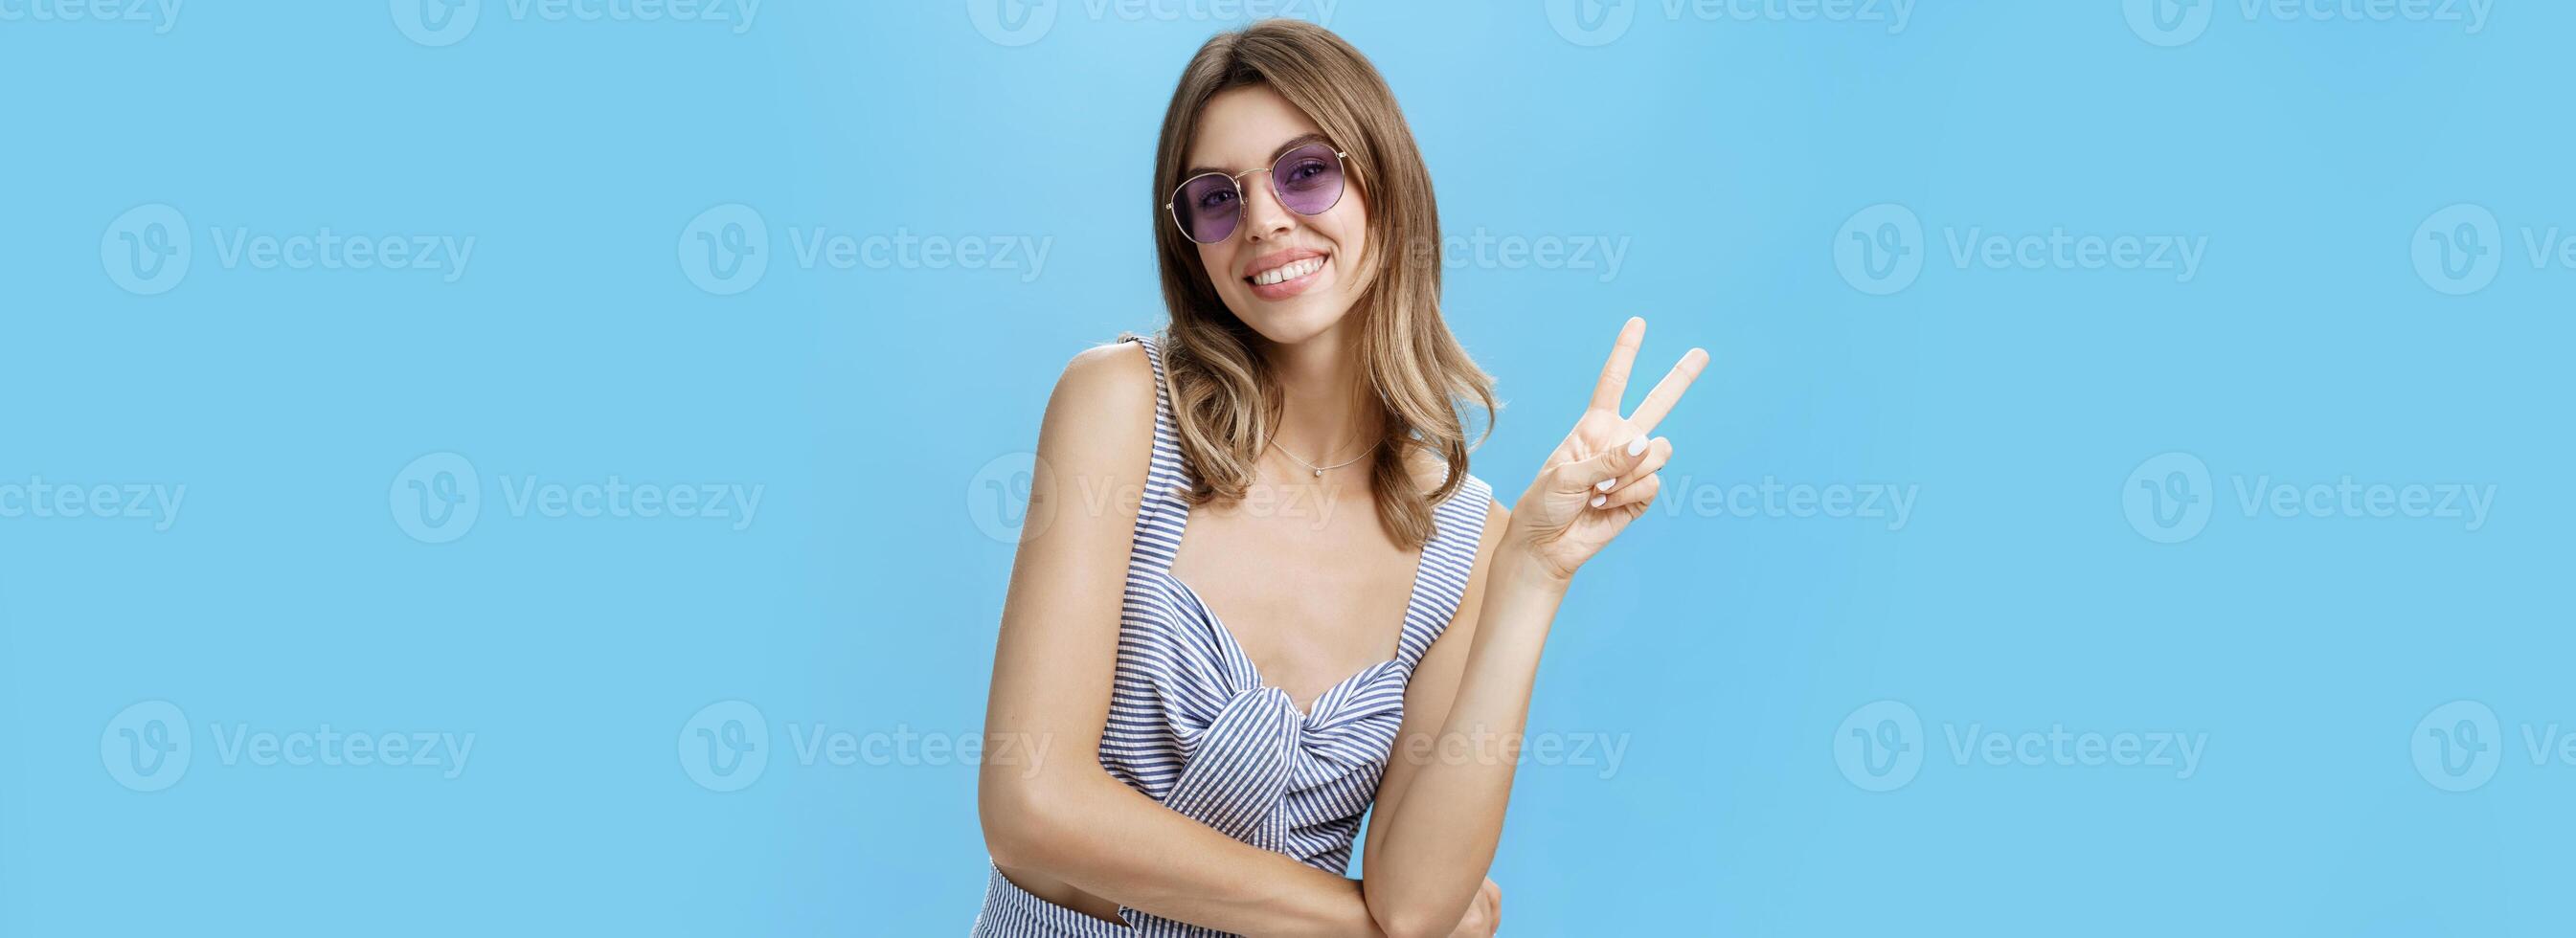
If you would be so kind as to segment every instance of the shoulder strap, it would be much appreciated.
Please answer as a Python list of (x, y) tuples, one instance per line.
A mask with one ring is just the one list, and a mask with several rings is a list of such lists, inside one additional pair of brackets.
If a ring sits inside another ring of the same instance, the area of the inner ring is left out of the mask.
[(1150, 462), (1135, 524), (1132, 565), (1145, 562), (1158, 571), (1168, 571), (1174, 562), (1189, 509), (1182, 496), (1194, 483), (1179, 448), (1177, 428), (1159, 343), (1152, 336), (1126, 335), (1120, 340), (1137, 342), (1144, 350), (1154, 376), (1156, 408)]
[(1491, 490), (1488, 484), (1470, 473), (1451, 497), (1434, 507), (1435, 528), (1431, 539), (1424, 545), (1412, 601), (1409, 606), (1398, 655), (1408, 669), (1414, 667), (1455, 616), (1472, 573), (1491, 505)]

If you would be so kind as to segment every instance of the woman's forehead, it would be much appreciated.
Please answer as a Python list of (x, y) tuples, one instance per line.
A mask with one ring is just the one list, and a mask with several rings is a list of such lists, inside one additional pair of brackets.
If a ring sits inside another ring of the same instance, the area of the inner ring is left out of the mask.
[(1268, 165), (1277, 147), (1302, 136), (1321, 132), (1313, 120), (1267, 85), (1252, 85), (1228, 90), (1213, 97), (1203, 109), (1183, 165), (1244, 169)]

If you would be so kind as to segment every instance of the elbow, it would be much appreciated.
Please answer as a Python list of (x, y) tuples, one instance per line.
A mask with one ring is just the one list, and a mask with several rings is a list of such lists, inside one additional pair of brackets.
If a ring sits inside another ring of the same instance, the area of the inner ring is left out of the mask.
[(1434, 925), (1435, 916), (1412, 911), (1376, 918), (1377, 927), (1389, 938), (1441, 938), (1451, 934), (1455, 927), (1456, 917), (1452, 917), (1448, 925)]
[(979, 817), (988, 853), (998, 867), (1046, 872), (1060, 868), (1071, 840), (1064, 789), (1069, 782), (1043, 774), (1029, 778), (1017, 773), (987, 773), (979, 780), (978, 795)]
[(1376, 895), (1367, 895), (1366, 902), (1369, 913), (1377, 928), (1389, 938), (1443, 938), (1453, 933), (1465, 912), (1464, 908), (1446, 910), (1445, 914), (1432, 904), (1417, 900), (1397, 900), (1381, 901)]

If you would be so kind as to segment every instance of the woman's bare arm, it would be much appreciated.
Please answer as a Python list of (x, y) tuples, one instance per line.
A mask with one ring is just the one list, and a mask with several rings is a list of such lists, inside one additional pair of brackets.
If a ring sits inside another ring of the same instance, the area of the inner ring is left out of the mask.
[[(1394, 895), (1404, 877), (1381, 859), (1380, 847), (1386, 840), (1383, 832), (1401, 812), (1421, 765), (1444, 757), (1439, 740), (1455, 703), (1479, 624), (1492, 562), (1511, 515), (1498, 505), (1489, 505), (1477, 559), (1451, 622), (1424, 655), (1407, 687), (1403, 722), (1378, 789), (1363, 855), (1364, 890), (1374, 899), (1378, 911), (1395, 920), (1378, 922), (1390, 934), (1446, 934), (1445, 927), (1467, 911), (1464, 902), (1444, 921), (1427, 902), (1420, 916), (1395, 916), (1387, 898)], [(1490, 865), (1490, 848), (1485, 861), (1473, 867), (1480, 878)], [(1452, 750), (1447, 757), (1473, 756)]]
[(1005, 874), (1041, 874), (1096, 896), (1168, 918), (1231, 932), (1260, 935), (1370, 935), (1376, 933), (1357, 882), (1241, 842), (1159, 804), (1107, 774), (1096, 757), (1112, 693), (1121, 603), (1139, 497), (1145, 484), (1155, 413), (1154, 381), (1142, 349), (1126, 343), (1086, 351), (1069, 364), (1049, 403), (1040, 437), (1029, 508), (1005, 604), (988, 707), (986, 752), (1018, 752), (1025, 758), (987, 759), (979, 773), (979, 808), (988, 851)]
[(1617, 415), (1644, 323), (1634, 318), (1624, 326), (1587, 411), (1510, 513), (1492, 511), (1478, 565), (1456, 618), (1427, 654), (1407, 695), (1405, 719), (1380, 788), (1364, 851), (1364, 893), (1373, 916), (1387, 935), (1445, 935), (1475, 899), (1498, 844), (1541, 650), (1574, 571), (1643, 512), (1660, 487), (1658, 473), (1672, 452), (1668, 442), (1646, 437), (1705, 366), (1706, 354), (1694, 348), (1626, 419)]
[[(1541, 650), (1565, 587), (1562, 581), (1533, 569), (1507, 545), (1495, 545), (1496, 556), (1480, 567), (1481, 588), (1471, 582), (1474, 610), (1462, 605), (1459, 622), (1434, 643), (1408, 695), (1405, 723), (1380, 789), (1365, 848), (1364, 891), (1379, 926), (1390, 936), (1446, 935), (1467, 909), (1490, 866), (1498, 842)], [(1420, 686), (1433, 670), (1440, 674), (1429, 686)]]

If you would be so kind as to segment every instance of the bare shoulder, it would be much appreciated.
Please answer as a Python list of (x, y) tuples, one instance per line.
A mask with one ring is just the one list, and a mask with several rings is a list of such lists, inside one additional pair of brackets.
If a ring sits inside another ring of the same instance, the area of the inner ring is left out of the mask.
[(1043, 418), (1037, 454), (1040, 466), (1057, 476), (1078, 480), (1140, 481), (1150, 458), (1156, 408), (1154, 375), (1141, 345), (1123, 342), (1085, 349), (1071, 358), (1054, 387)]
[(1123, 341), (1080, 351), (1067, 364), (1048, 401), (1040, 455), (1053, 459), (1059, 454), (1044, 452), (1050, 445), (1068, 455), (1091, 450), (1095, 446), (1104, 446), (1109, 453), (1140, 454), (1139, 445), (1150, 442), (1156, 407), (1155, 379), (1142, 345)]
[(1076, 354), (1067, 364), (1055, 388), (1050, 410), (1070, 404), (1084, 411), (1133, 411), (1140, 405), (1149, 418), (1153, 411), (1154, 381), (1151, 366), (1142, 345), (1134, 342), (1117, 342), (1093, 347)]

